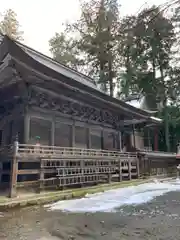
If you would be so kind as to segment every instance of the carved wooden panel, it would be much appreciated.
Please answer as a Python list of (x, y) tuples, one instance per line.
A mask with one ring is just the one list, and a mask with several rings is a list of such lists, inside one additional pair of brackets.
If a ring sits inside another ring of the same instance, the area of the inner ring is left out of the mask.
[(74, 102), (73, 100), (71, 101), (62, 97), (53, 97), (49, 95), (46, 93), (38, 92), (33, 89), (31, 93), (31, 96), (29, 100), (29, 105), (32, 106), (37, 106), (45, 109), (57, 111), (71, 116), (78, 117), (84, 121), (92, 120), (97, 122), (99, 123), (103, 123), (108, 124), (115, 128), (119, 128), (120, 126), (121, 116), (116, 113), (110, 112), (104, 109), (100, 109), (81, 103)]

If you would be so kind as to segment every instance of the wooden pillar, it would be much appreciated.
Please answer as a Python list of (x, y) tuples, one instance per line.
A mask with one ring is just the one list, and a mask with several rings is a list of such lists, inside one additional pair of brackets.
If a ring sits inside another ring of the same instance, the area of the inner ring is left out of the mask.
[(122, 180), (122, 163), (120, 158), (119, 160), (119, 182), (123, 181)]
[(149, 161), (149, 174), (151, 177), (151, 171), (152, 163), (151, 165), (151, 160), (150, 157), (148, 163)]
[(81, 187), (85, 186), (84, 185), (84, 160), (83, 158), (80, 162), (81, 172)]
[(39, 193), (43, 190), (44, 186), (44, 164), (42, 159), (40, 159), (40, 167), (39, 182)]
[(158, 151), (158, 132), (157, 125), (154, 130), (154, 150), (157, 151)]
[(111, 183), (112, 177), (111, 173), (108, 173), (108, 183)]
[(16, 141), (14, 142), (13, 151), (13, 157), (11, 163), (11, 169), (10, 184), (10, 190), (9, 197), (12, 198), (17, 196), (16, 187), (17, 189), (17, 179), (18, 163), (17, 159), (18, 147), (18, 141)]
[(119, 131), (119, 150), (122, 151), (122, 138), (121, 131)]
[(90, 149), (91, 149), (91, 138), (90, 129), (91, 128), (87, 127), (87, 148)]
[(136, 148), (136, 143), (135, 132), (135, 128), (133, 124), (133, 138), (134, 148)]
[(75, 126), (74, 121), (71, 127), (71, 147), (75, 147)]
[(105, 131), (101, 130), (101, 149), (104, 149), (104, 132)]
[(146, 156), (144, 156), (144, 167), (145, 171), (144, 172), (146, 177), (148, 175), (149, 171), (149, 158)]
[(138, 155), (136, 158), (136, 166), (137, 170), (136, 168), (137, 172), (137, 178), (141, 177), (140, 176), (140, 163)]
[(114, 132), (112, 133), (113, 139), (113, 150), (117, 150), (117, 136), (116, 132)]
[(151, 150), (152, 148), (151, 139), (150, 130), (151, 129), (146, 130), (148, 131), (148, 146)]
[(50, 142), (53, 147), (55, 143), (55, 121), (54, 118), (51, 124), (51, 141)]
[(139, 165), (138, 163), (139, 167), (139, 177), (144, 176), (145, 167), (144, 158), (143, 156), (138, 154), (138, 161)]
[(0, 162), (0, 183), (1, 185), (2, 177), (3, 166), (3, 162)]
[(129, 180), (133, 179), (132, 178), (131, 173), (131, 158), (129, 156), (128, 161), (128, 168)]
[(27, 112), (24, 116), (24, 143), (28, 143), (30, 136), (30, 117), (28, 113)]

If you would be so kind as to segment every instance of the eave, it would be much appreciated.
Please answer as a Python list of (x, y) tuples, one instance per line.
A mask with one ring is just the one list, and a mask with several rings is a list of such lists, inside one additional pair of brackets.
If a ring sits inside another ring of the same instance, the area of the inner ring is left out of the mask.
[[(36, 61), (53, 70), (60, 73), (69, 78), (73, 79), (78, 82), (82, 84), (86, 85), (97, 90), (97, 87), (95, 81), (91, 78), (75, 70), (57, 62), (51, 58), (43, 54), (38, 52), (31, 48), (23, 44), (16, 41), (15, 43), (32, 58)], [(99, 88), (98, 90), (100, 91)]]
[[(99, 94), (92, 94), (91, 91), (92, 90), (86, 91), (84, 89), (80, 89), (67, 83), (63, 81), (59, 81), (58, 79), (53, 79), (54, 84), (56, 84), (55, 90), (57, 95), (58, 92), (62, 94), (66, 94), (64, 93), (66, 92), (62, 93), (61, 89), (62, 87), (68, 89), (72, 92), (70, 93), (75, 96), (76, 95), (78, 99), (84, 102), (86, 102), (95, 106), (98, 107), (98, 106), (105, 109), (109, 109), (112, 111), (119, 112), (120, 116), (122, 114), (127, 117), (129, 118), (148, 119), (147, 113), (143, 112), (142, 110), (140, 114), (137, 110), (139, 109), (133, 108), (133, 111), (128, 108), (125, 107), (127, 106), (121, 106), (118, 100), (118, 104), (113, 101), (108, 100), (99, 96)], [(27, 65), (26, 65), (18, 60), (14, 59), (16, 61), (16, 65), (21, 67), (21, 72), (26, 72), (28, 71), (29, 73), (33, 71), (33, 75), (36, 75), (36, 81), (34, 81), (34, 84), (41, 87), (45, 88), (46, 91), (46, 87), (52, 85), (52, 78), (49, 77), (40, 72), (33, 70)], [(29, 77), (25, 76), (26, 81), (30, 81), (31, 84), (33, 84), (33, 77), (29, 79)], [(51, 90), (52, 92), (52, 88), (47, 88), (47, 90)], [(114, 101), (114, 98), (110, 98), (113, 99)]]

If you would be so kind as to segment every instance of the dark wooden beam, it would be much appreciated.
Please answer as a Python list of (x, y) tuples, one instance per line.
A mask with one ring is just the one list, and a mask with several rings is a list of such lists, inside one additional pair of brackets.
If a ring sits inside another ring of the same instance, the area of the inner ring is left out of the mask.
[(145, 123), (147, 121), (144, 119), (133, 119), (129, 120), (126, 120), (118, 122), (120, 123), (120, 126), (124, 126), (133, 125)]

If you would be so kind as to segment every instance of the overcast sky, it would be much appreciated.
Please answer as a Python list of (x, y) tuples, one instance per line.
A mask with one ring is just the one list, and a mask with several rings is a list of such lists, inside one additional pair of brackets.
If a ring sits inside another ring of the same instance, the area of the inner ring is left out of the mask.
[[(48, 40), (53, 36), (55, 32), (59, 32), (62, 28), (61, 26), (63, 22), (71, 20), (77, 19), (80, 13), (79, 8), (79, 0), (32, 0), (28, 1), (22, 0), (7, 0), (5, 1), (1, 1), (0, 6), (0, 11), (3, 12), (9, 8), (13, 9), (18, 15), (18, 19), (21, 25), (24, 32), (24, 43), (33, 48), (45, 54), (49, 55), (49, 51)], [(121, 14), (134, 13), (138, 11), (143, 4), (151, 5), (154, 4), (158, 5), (167, 2), (167, 0), (120, 0), (120, 4), (122, 5)]]

